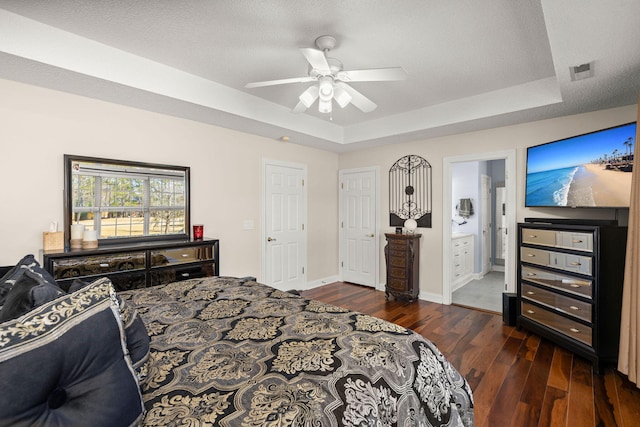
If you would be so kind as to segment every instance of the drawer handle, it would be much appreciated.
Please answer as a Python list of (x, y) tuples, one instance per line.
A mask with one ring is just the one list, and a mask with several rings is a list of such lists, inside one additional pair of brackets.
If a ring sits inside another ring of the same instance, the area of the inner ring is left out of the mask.
[(535, 311), (534, 311), (530, 309), (528, 309), (527, 312), (529, 314), (535, 314)]
[(180, 255), (183, 257), (187, 257), (190, 255), (185, 253)]
[(577, 284), (570, 284), (570, 287), (574, 288), (578, 288), (581, 286)]
[(103, 268), (109, 267), (109, 264), (107, 263), (100, 263), (99, 266)]
[(534, 295), (536, 294), (532, 291), (527, 291), (526, 293), (529, 295)]
[(184, 277), (188, 277), (191, 275), (188, 273), (182, 273), (181, 276)]
[(583, 265), (579, 262), (573, 262), (569, 264), (573, 266), (578, 266)]
[(531, 272), (527, 273), (528, 278), (529, 277), (533, 277), (538, 275), (536, 273), (532, 273)]
[(579, 307), (575, 306), (571, 305), (573, 306), (569, 306), (570, 309), (576, 311), (582, 310)]
[(537, 235), (531, 235), (527, 236), (530, 238), (534, 238), (534, 239), (538, 237)]
[(579, 329), (575, 328), (570, 328), (569, 330), (574, 333), (581, 333), (581, 331)]
[(579, 239), (575, 239), (577, 240), (573, 240), (572, 243), (583, 243), (583, 240)]
[(537, 255), (530, 253), (528, 253), (527, 256), (530, 257), (534, 257)]

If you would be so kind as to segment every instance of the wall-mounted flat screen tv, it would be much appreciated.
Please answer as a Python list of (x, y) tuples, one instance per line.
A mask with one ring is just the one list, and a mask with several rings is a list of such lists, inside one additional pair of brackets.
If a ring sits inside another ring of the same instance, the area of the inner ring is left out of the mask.
[(525, 207), (591, 207), (624, 208), (630, 207), (631, 179), (634, 162), (633, 154), (636, 141), (636, 123), (634, 122), (527, 148), (526, 175), (526, 190)]

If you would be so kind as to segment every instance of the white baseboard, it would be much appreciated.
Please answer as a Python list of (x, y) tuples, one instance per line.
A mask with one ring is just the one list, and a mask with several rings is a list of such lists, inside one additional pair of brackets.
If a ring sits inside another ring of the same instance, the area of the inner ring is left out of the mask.
[(443, 304), (443, 296), (438, 294), (435, 294), (427, 292), (420, 292), (418, 296), (419, 299), (434, 303)]
[(307, 290), (322, 286), (328, 284), (336, 282), (340, 281), (339, 280), (338, 276), (332, 276), (328, 277), (310, 282), (307, 282), (304, 290)]

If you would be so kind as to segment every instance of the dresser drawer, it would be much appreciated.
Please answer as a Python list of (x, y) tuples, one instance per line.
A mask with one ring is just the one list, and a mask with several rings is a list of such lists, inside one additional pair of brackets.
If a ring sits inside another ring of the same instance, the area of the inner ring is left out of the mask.
[(592, 280), (580, 279), (559, 273), (550, 272), (536, 268), (525, 266), (521, 266), (521, 278), (528, 281), (553, 288), (562, 290), (590, 298), (592, 297)]
[(53, 275), (56, 280), (60, 279), (77, 278), (88, 276), (102, 275), (115, 272), (141, 269), (145, 269), (145, 252), (129, 252), (110, 255), (80, 256), (71, 258), (55, 259), (53, 262)]
[(521, 260), (528, 263), (540, 265), (578, 273), (588, 275), (592, 275), (592, 262), (590, 257), (574, 254), (568, 254), (545, 250), (526, 247), (521, 247)]
[(593, 234), (581, 232), (563, 231), (548, 230), (527, 228), (523, 228), (521, 232), (521, 239), (523, 244), (530, 244), (578, 250), (589, 252), (593, 252)]
[(213, 259), (213, 248), (210, 246), (196, 246), (194, 247), (187, 247), (156, 250), (151, 251), (151, 268), (156, 267), (197, 262), (211, 260)]
[(546, 246), (556, 246), (556, 232), (552, 230), (544, 230), (538, 229), (522, 228), (521, 233), (521, 237), (522, 243), (529, 244), (541, 245)]
[(533, 320), (552, 329), (556, 330), (589, 346), (592, 346), (592, 328), (576, 321), (573, 321), (553, 312), (526, 302), (522, 300), (521, 307), (521, 313), (523, 317)]
[(77, 278), (59, 279), (55, 281), (63, 290), (67, 292), (72, 284), (77, 280), (81, 280), (86, 283), (89, 283), (99, 278), (106, 277), (110, 279), (114, 287), (117, 292), (140, 288), (144, 288), (146, 283), (146, 270), (132, 270), (130, 271), (126, 271), (114, 272), (92, 276), (85, 276)]
[(551, 259), (552, 267), (568, 271), (570, 271), (587, 275), (592, 275), (592, 261), (590, 257), (573, 254), (556, 253), (552, 253)]
[(462, 250), (462, 249), (470, 247), (472, 244), (472, 236), (464, 236), (466, 237), (461, 237), (452, 239), (452, 245), (454, 250)]
[(408, 246), (408, 244), (406, 241), (402, 240), (392, 240), (390, 241), (389, 242), (389, 246), (391, 250), (395, 250), (405, 252)]
[(530, 263), (535, 264), (546, 266), (550, 266), (550, 252), (546, 250), (537, 249), (526, 247), (521, 247), (521, 257), (522, 261)]
[(566, 231), (558, 232), (557, 246), (559, 247), (583, 251), (588, 252), (593, 252), (593, 234), (589, 233), (571, 232)]
[(522, 284), (522, 297), (532, 300), (545, 305), (554, 310), (560, 311), (588, 322), (592, 322), (592, 307), (590, 303), (586, 303), (578, 300), (530, 285), (526, 284)]
[(151, 272), (151, 286), (160, 285), (178, 281), (209, 276), (213, 275), (214, 266), (213, 263), (202, 263), (202, 264), (191, 266), (181, 266), (173, 268), (155, 269)]

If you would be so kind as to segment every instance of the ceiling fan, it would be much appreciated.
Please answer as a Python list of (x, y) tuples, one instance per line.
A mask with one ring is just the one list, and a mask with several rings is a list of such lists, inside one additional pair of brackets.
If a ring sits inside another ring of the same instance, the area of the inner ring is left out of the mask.
[(310, 48), (300, 48), (301, 52), (310, 64), (308, 76), (256, 82), (246, 84), (245, 88), (252, 88), (293, 83), (317, 82), (305, 90), (299, 97), (299, 101), (292, 111), (298, 113), (304, 112), (308, 108), (318, 99), (318, 108), (321, 113), (332, 113), (332, 99), (342, 108), (351, 103), (363, 112), (370, 112), (378, 108), (375, 103), (346, 83), (350, 82), (381, 81), (394, 81), (406, 79), (407, 73), (400, 67), (356, 70), (346, 71), (339, 60), (327, 56), (328, 52), (336, 46), (336, 39), (328, 34), (317, 38), (314, 42), (318, 49)]

